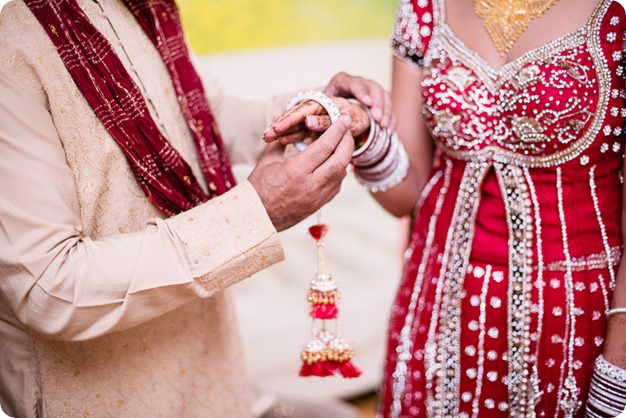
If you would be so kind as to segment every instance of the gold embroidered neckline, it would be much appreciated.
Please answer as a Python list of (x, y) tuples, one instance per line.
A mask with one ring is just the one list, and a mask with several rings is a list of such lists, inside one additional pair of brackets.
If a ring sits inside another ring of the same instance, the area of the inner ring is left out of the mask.
[(559, 1), (557, 0), (474, 0), (474, 8), (477, 15), (485, 21), (484, 26), (498, 51), (503, 56), (508, 52), (519, 37), (528, 27), (532, 20), (539, 17), (545, 13)]

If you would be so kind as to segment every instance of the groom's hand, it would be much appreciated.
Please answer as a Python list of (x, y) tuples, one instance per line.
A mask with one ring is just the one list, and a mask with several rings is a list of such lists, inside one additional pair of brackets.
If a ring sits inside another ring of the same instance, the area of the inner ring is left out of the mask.
[(284, 154), (284, 145), (277, 142), (272, 143), (248, 178), (260, 197), (272, 222), (278, 231), (291, 227), (316, 211), (329, 201), (339, 192), (342, 181), (346, 175), (346, 169), (350, 162), (355, 143), (348, 130), (351, 120), (348, 116), (343, 115), (314, 142), (296, 156), (287, 159)]

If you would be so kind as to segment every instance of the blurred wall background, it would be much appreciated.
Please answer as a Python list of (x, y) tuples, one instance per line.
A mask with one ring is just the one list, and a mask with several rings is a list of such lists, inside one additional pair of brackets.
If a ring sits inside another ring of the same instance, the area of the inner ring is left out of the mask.
[(351, 39), (381, 37), (388, 37), (397, 1), (392, 0), (234, 0), (178, 0), (185, 27), (194, 50), (199, 54), (266, 47), (281, 45), (306, 44)]

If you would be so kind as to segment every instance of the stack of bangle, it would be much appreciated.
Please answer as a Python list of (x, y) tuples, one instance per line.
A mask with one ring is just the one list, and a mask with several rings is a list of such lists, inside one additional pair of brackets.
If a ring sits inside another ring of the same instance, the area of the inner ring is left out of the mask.
[[(396, 133), (380, 127), (370, 116), (370, 129), (367, 139), (353, 151), (354, 170), (355, 176), (360, 183), (368, 188), (370, 192), (374, 193), (386, 191), (402, 182), (406, 176), (410, 165), (408, 155)], [(369, 114), (369, 110), (359, 102), (352, 99), (351, 101), (363, 107)]]
[(590, 387), (586, 410), (586, 416), (592, 418), (615, 417), (624, 412), (626, 404), (626, 370), (607, 362), (601, 354), (596, 360)]

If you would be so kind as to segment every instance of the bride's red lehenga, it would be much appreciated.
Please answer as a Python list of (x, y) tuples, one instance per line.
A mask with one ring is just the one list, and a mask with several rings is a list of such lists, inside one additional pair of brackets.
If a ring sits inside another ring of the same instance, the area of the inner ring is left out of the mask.
[(444, 0), (406, 0), (400, 4), (393, 48), (395, 56), (422, 69), (425, 75), (422, 94), (424, 114), (441, 159), (419, 201), (404, 273), (392, 311), (384, 384), (381, 389), (380, 414), (385, 417), (582, 417), (595, 358), (601, 353), (607, 312), (622, 250), (620, 226), (626, 102), (624, 87), (624, 40), (626, 21), (624, 9), (616, 2), (601, 0), (586, 25), (526, 54), (496, 71), (454, 35), (445, 22)]

